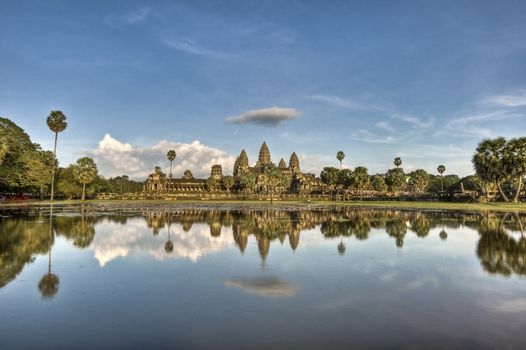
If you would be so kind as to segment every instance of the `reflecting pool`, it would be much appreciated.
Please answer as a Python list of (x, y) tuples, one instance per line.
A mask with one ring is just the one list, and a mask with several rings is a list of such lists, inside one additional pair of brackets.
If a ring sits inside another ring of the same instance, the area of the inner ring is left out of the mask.
[(526, 348), (526, 216), (515, 213), (471, 213), (315, 207), (310, 208), (241, 206), (194, 206), (176, 204), (153, 206), (65, 206), (0, 209), (0, 349), (88, 349), (123, 348), (232, 349), (289, 348), (320, 349), (379, 348), (512, 349)]

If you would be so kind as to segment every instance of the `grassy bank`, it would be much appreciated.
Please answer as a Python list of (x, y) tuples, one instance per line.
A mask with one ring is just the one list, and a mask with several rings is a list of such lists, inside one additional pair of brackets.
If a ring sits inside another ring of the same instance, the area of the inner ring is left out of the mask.
[[(405, 209), (434, 210), (488, 211), (522, 211), (526, 212), (526, 203), (463, 203), (441, 202), (379, 201), (348, 201), (344, 202), (332, 201), (314, 201), (310, 202), (302, 201), (276, 201), (272, 204), (268, 201), (186, 201), (180, 200), (176, 201), (168, 200), (87, 200), (85, 201), (75, 200), (69, 201), (55, 201), (55, 205), (76, 205), (80, 204), (95, 205), (116, 205), (121, 206), (129, 204), (135, 206), (140, 204), (147, 205), (178, 204), (193, 205), (229, 205), (241, 207), (246, 206), (259, 206), (268, 208), (273, 207), (288, 206), (297, 206), (298, 208), (317, 207), (346, 206), (368, 208)], [(20, 202), (0, 204), (0, 208), (48, 205), (52, 202), (46, 201), (32, 201), (30, 202)]]

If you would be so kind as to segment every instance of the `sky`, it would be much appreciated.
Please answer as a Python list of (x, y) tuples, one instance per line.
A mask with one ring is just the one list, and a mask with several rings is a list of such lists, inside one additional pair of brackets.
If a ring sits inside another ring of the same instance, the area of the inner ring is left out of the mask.
[(446, 165), (446, 173), (472, 174), (471, 156), (480, 139), (497, 136), (514, 137), (526, 135), (526, 1), (445, 0), (441, 1), (218, 1), (15, 1), (2, 0), (0, 15), (0, 116), (12, 119), (47, 150), (52, 148), (53, 137), (44, 120), (51, 110), (61, 110), (68, 116), (68, 127), (59, 137), (58, 159), (64, 166), (85, 155), (96, 158), (100, 172), (107, 177), (126, 174), (141, 180), (158, 164), (167, 170), (166, 150), (173, 148), (177, 151), (173, 176), (178, 177), (188, 168), (197, 176), (208, 176), (212, 164), (223, 164), (224, 174), (231, 172), (235, 158), (244, 147), (253, 165), (262, 142), (266, 141), (276, 164), (282, 156), (287, 162), (293, 150), (298, 154), (302, 170), (318, 173), (323, 166), (338, 166), (336, 151), (345, 151), (344, 167), (366, 166), (373, 175), (393, 167), (393, 157), (400, 156), (406, 171), (422, 168), (434, 174), (439, 163)]

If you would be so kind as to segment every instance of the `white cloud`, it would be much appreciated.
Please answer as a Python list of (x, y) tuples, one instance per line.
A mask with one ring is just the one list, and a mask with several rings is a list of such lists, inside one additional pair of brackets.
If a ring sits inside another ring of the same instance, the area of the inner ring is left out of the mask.
[(154, 166), (159, 165), (166, 171), (168, 170), (168, 162), (166, 158), (166, 152), (170, 149), (174, 149), (177, 154), (173, 170), (174, 177), (181, 177), (185, 169), (191, 170), (196, 177), (208, 178), (212, 164), (219, 164), (223, 166), (223, 174), (232, 173), (235, 157), (219, 149), (207, 146), (196, 140), (190, 143), (181, 143), (162, 140), (151, 146), (145, 148), (122, 142), (107, 134), (99, 143), (97, 148), (89, 152), (95, 159), (102, 174), (107, 177), (117, 176), (125, 174), (137, 179), (144, 179), (152, 171)]
[(348, 109), (356, 110), (367, 109), (367, 107), (363, 106), (348, 99), (345, 99), (337, 96), (331, 95), (311, 95), (306, 97), (306, 98), (314, 100), (319, 101), (335, 106), (343, 108)]
[(388, 121), (379, 121), (374, 125), (376, 128), (384, 130), (394, 134), (400, 134), (396, 128)]
[(400, 142), (401, 137), (396, 137), (391, 135), (387, 136), (383, 136), (376, 134), (370, 132), (370, 131), (363, 129), (359, 130), (350, 136), (353, 140), (369, 143), (382, 144), (392, 144)]
[(296, 119), (300, 114), (300, 112), (293, 108), (288, 108), (272, 107), (270, 108), (260, 109), (247, 111), (241, 115), (228, 117), (226, 120), (227, 123), (238, 124), (254, 124), (261, 125), (269, 127), (273, 127), (277, 126), (286, 120)]
[(198, 44), (194, 41), (188, 38), (165, 38), (160, 41), (167, 46), (176, 50), (195, 55), (200, 56), (211, 58), (225, 58), (228, 56), (220, 52), (208, 49)]
[(122, 15), (108, 15), (104, 18), (104, 22), (109, 26), (118, 28), (123, 26), (136, 24), (142, 22), (147, 18), (151, 11), (150, 7), (145, 7), (126, 13)]
[(521, 90), (516, 93), (517, 94), (499, 95), (489, 96), (483, 100), (484, 103), (493, 105), (501, 107), (526, 107), (526, 90)]
[(429, 128), (434, 125), (434, 121), (431, 117), (426, 120), (421, 119), (411, 115), (395, 113), (391, 117), (391, 118), (405, 122), (412, 125), (413, 127), (420, 128)]

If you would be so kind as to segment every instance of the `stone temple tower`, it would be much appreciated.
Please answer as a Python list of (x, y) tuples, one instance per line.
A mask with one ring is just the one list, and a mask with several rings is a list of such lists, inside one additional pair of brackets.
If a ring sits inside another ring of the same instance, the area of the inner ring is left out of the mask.
[(299, 160), (295, 152), (293, 152), (290, 158), (289, 165), (290, 170), (295, 173), (298, 172), (300, 172), (300, 169)]
[(236, 159), (234, 167), (234, 176), (239, 176), (244, 174), (248, 172), (249, 168), (249, 164), (248, 157), (245, 150), (243, 149), (240, 154)]
[(271, 164), (271, 161), (270, 152), (266, 143), (267, 142), (263, 142), (263, 143), (260, 150), (257, 164), (256, 165), (260, 167)]

